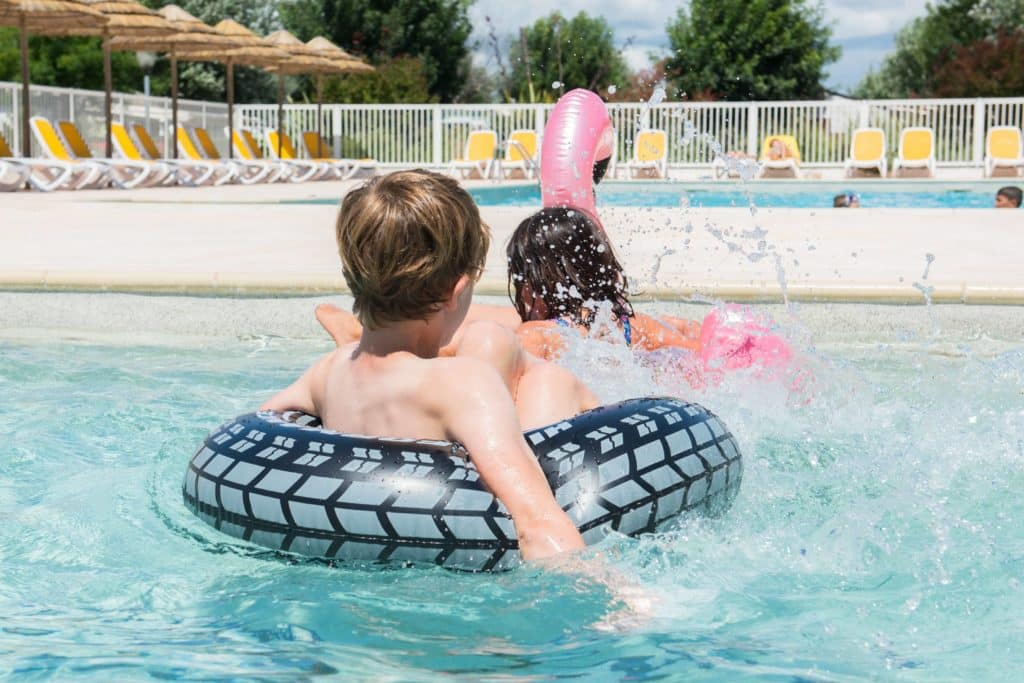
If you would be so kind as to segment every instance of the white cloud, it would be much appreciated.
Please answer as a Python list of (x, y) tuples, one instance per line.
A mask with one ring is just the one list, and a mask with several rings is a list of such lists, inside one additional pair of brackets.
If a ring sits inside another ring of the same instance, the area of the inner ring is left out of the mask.
[[(482, 63), (494, 62), (490, 50), (485, 44), (487, 29), (485, 17), (489, 15), (498, 33), (503, 40), (516, 32), (520, 26), (527, 25), (557, 10), (569, 18), (581, 11), (605, 17), (614, 31), (616, 44), (622, 46), (631, 36), (634, 40), (624, 54), (631, 69), (645, 68), (649, 63), (648, 55), (653, 52), (663, 54), (668, 50), (665, 28), (682, 3), (669, 0), (563, 0), (559, 4), (546, 0), (476, 0), (470, 11), (470, 17), (477, 30), (473, 37), (481, 42), (477, 50), (477, 60)], [(924, 12), (927, 0), (828, 0), (824, 3), (826, 17), (833, 25), (835, 42), (845, 49), (841, 60), (830, 67), (830, 86), (848, 89), (857, 83), (870, 66), (877, 65), (892, 46), (894, 35), (905, 23)]]
[(924, 13), (927, 0), (905, 0), (894, 2), (890, 0), (832, 0), (825, 3), (826, 15), (833, 23), (835, 37), (839, 42), (851, 38), (895, 33), (911, 19)]

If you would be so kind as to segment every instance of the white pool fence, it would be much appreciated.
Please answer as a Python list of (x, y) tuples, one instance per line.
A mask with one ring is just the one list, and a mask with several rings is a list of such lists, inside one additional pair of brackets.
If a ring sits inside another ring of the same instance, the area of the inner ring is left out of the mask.
[[(804, 167), (841, 167), (848, 155), (853, 131), (861, 127), (880, 127), (886, 132), (889, 158), (896, 155), (899, 131), (910, 126), (929, 126), (935, 131), (938, 167), (982, 167), (986, 132), (991, 126), (1024, 126), (1024, 97), (1013, 98), (743, 102), (662, 103), (652, 108), (643, 103), (615, 103), (608, 105), (618, 134), (618, 159), (632, 157), (632, 140), (637, 129), (658, 128), (668, 131), (670, 167), (678, 168), (705, 168), (715, 157), (715, 140), (720, 150), (758, 155), (764, 137), (786, 133), (796, 138)], [(442, 166), (462, 154), (470, 130), (493, 129), (504, 142), (513, 130), (528, 129), (542, 132), (553, 104), (432, 105), (396, 104), (392, 105), (323, 105), (321, 127), (336, 157), (372, 157), (384, 166)], [(74, 121), (98, 153), (103, 139), (103, 93), (94, 91), (31, 86), (32, 112), (52, 119)], [(115, 121), (145, 124), (169, 156), (171, 110), (169, 98), (117, 93), (112, 101)], [(206, 127), (222, 150), (226, 151), (227, 108), (225, 103), (179, 100), (179, 118), (181, 125)], [(0, 82), (0, 133), (20, 152), (20, 84)], [(277, 127), (277, 105), (239, 105), (235, 107), (236, 124), (260, 131)], [(302, 131), (316, 129), (316, 105), (286, 105), (284, 127), (297, 142)]]

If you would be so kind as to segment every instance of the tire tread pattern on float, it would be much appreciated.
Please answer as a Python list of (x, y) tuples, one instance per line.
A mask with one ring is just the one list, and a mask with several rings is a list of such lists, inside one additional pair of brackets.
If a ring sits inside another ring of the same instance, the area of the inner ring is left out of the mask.
[[(348, 560), (426, 562), (463, 569), (488, 570), (509, 567), (519, 559), (515, 530), (504, 506), (484, 488), (464, 448), (448, 442), (360, 437), (326, 431), (308, 414), (266, 412), (238, 417), (211, 433), (189, 464), (183, 488), (185, 503), (207, 522), (226, 533), (271, 548), (316, 557)], [(525, 436), (537, 456), (557, 498), (590, 544), (600, 539), (609, 528), (625, 534), (651, 533), (664, 520), (683, 511), (729, 504), (742, 478), (742, 458), (734, 439), (718, 418), (698, 405), (667, 399), (636, 399), (583, 414), (571, 420), (528, 432)]]

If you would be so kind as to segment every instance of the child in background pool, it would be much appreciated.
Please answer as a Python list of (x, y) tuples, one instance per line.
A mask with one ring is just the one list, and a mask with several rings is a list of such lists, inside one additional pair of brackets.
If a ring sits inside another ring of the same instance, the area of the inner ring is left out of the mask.
[[(363, 328), (358, 341), (339, 347), (319, 360), (294, 383), (261, 406), (270, 410), (299, 410), (319, 416), (327, 429), (388, 437), (451, 440), (465, 445), (485, 485), (507, 508), (515, 525), (524, 559), (536, 559), (583, 548), (582, 537), (557, 502), (522, 433), (524, 429), (562, 420), (597, 404), (596, 400), (570, 372), (524, 354), (513, 333), (491, 322), (462, 326), (471, 303), (474, 284), (483, 269), (491, 236), (471, 198), (453, 179), (425, 171), (407, 171), (379, 177), (345, 196), (335, 231), (345, 279), (355, 299), (354, 309)], [(450, 358), (438, 358), (440, 348), (454, 345)], [(457, 329), (461, 338), (452, 344)]]
[(994, 208), (1020, 208), (1022, 201), (1022, 191), (1019, 187), (1013, 186), (1008, 186), (998, 189), (995, 200)]
[(860, 203), (859, 196), (850, 192), (834, 195), (833, 208), (860, 208)]

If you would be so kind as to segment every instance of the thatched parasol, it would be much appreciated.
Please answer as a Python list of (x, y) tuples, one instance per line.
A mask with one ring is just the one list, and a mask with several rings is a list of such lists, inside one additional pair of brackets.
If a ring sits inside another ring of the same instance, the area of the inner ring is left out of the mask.
[(97, 35), (108, 19), (79, 0), (0, 0), (0, 26), (11, 26), (19, 28), (20, 38), (22, 92), (22, 155), (31, 158), (30, 105), (28, 35), (32, 33), (44, 35)]
[[(356, 58), (323, 36), (319, 36), (307, 42), (306, 46), (316, 51), (318, 56), (335, 62), (344, 67), (344, 71), (334, 73), (367, 73), (375, 71), (374, 67)], [(315, 73), (315, 82), (317, 101), (317, 124), (318, 140), (322, 140), (322, 114), (323, 92), (323, 80), (326, 73)], [(324, 150), (320, 150), (321, 157), (327, 154)]]
[(196, 61), (211, 61), (225, 64), (228, 108), (228, 157), (233, 158), (233, 146), (234, 122), (233, 118), (234, 96), (234, 65), (262, 67), (273, 67), (292, 58), (288, 53), (269, 44), (246, 27), (231, 19), (225, 19), (213, 27), (220, 33), (236, 40), (240, 46), (229, 50), (208, 50), (183, 52), (180, 56), (181, 60)]
[[(346, 59), (336, 59), (326, 56), (322, 47), (309, 46), (285, 30), (279, 30), (267, 36), (266, 41), (290, 53), (294, 58), (272, 69), (278, 74), (278, 155), (280, 156), (283, 134), (284, 75), (313, 75), (317, 77), (318, 100), (317, 119), (317, 132), (322, 135), (321, 109), (322, 105), (322, 84), (321, 79), (323, 75), (350, 73), (373, 68), (358, 61), (345, 53)], [(331, 44), (336, 50), (344, 51)]]
[(238, 41), (217, 31), (176, 5), (167, 5), (157, 12), (172, 25), (176, 33), (160, 37), (115, 37), (111, 42), (114, 50), (145, 50), (165, 52), (169, 54), (171, 68), (173, 159), (178, 157), (177, 133), (178, 125), (178, 57), (180, 53), (188, 51), (221, 49), (225, 50), (238, 47)]
[(108, 23), (102, 28), (104, 69), (105, 109), (106, 127), (105, 149), (107, 158), (112, 157), (112, 66), (111, 62), (112, 42), (115, 37), (141, 39), (163, 38), (176, 32), (173, 25), (157, 13), (132, 0), (84, 0), (91, 8), (100, 12), (108, 18)]

